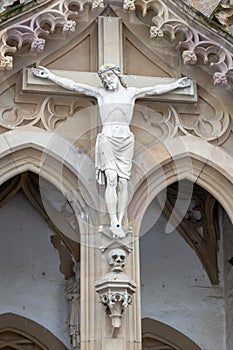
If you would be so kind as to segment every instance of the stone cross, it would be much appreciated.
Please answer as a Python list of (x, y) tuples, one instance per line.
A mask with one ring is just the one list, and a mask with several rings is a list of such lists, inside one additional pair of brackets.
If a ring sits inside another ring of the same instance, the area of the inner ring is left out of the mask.
[[(116, 17), (104, 17), (100, 16), (98, 19), (98, 63), (99, 67), (106, 63), (112, 63), (121, 68), (123, 72), (122, 35), (122, 26), (121, 19)], [(38, 78), (33, 75), (30, 69), (24, 69), (22, 90), (25, 92), (36, 92), (46, 94), (52, 93), (55, 94), (77, 95), (77, 93), (68, 90), (64, 92), (64, 89), (49, 80), (43, 80)], [(184, 89), (179, 89), (163, 95), (148, 97), (150, 99), (168, 102), (179, 102), (192, 103), (197, 101), (197, 95), (195, 82), (193, 82), (191, 86)], [(60, 70), (52, 70), (53, 73), (62, 77), (68, 78), (83, 84), (94, 86), (98, 86), (101, 84), (97, 73), (89, 72), (66, 71)], [(166, 78), (132, 75), (124, 75), (124, 78), (129, 86), (133, 86), (137, 88), (152, 86), (160, 84), (165, 84), (173, 82), (177, 80), (173, 78)]]
[[(65, 76), (58, 72), (52, 72), (45, 68), (41, 67), (32, 69), (33, 74), (37, 77), (45, 79), (39, 79), (39, 85), (45, 82), (43, 89), (40, 85), (39, 91), (44, 93), (48, 91), (50, 81), (55, 83), (68, 91), (95, 97), (98, 101), (98, 105), (103, 128), (101, 133), (97, 136), (95, 156), (95, 162), (97, 173), (97, 180), (101, 185), (106, 183), (105, 200), (111, 223), (110, 229), (114, 237), (120, 238), (125, 237), (126, 233), (121, 226), (127, 204), (128, 194), (128, 181), (130, 176), (132, 163), (134, 144), (134, 137), (129, 128), (132, 119), (135, 101), (136, 99), (159, 95), (159, 99), (187, 101), (189, 96), (195, 96), (193, 90), (193, 83), (187, 78), (170, 81), (158, 78), (157, 81), (152, 81), (156, 78), (130, 76), (133, 81), (133, 87), (128, 87), (123, 78), (118, 65), (122, 65), (121, 34), (121, 28), (119, 19), (108, 17), (100, 17), (99, 22), (99, 65), (107, 60), (114, 60), (114, 64), (106, 64), (101, 66), (98, 73), (102, 81), (103, 87), (98, 87), (99, 84), (90, 81), (91, 73), (79, 73), (80, 77), (77, 82), (72, 71), (72, 77), (69, 77), (69, 72), (64, 72)], [(172, 92), (185, 90), (189, 90), (181, 93), (181, 97), (166, 95)], [(141, 81), (142, 86), (138, 86), (137, 81)], [(52, 86), (53, 92), (57, 88)], [(27, 77), (30, 77), (29, 70)]]

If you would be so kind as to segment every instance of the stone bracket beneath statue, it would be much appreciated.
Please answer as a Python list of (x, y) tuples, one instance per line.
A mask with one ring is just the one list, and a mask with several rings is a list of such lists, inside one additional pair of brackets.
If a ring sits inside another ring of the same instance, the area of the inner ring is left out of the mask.
[(107, 255), (108, 263), (111, 271), (105, 274), (98, 280), (95, 283), (96, 292), (99, 294), (100, 301), (105, 307), (108, 314), (111, 319), (111, 322), (113, 329), (117, 329), (121, 327), (124, 310), (132, 303), (132, 297), (136, 290), (136, 283), (125, 273), (123, 271), (127, 261), (127, 254), (125, 250), (120, 247), (119, 248), (111, 249)]
[(112, 328), (120, 328), (122, 324), (123, 313), (128, 307), (132, 302), (132, 296), (136, 290), (136, 285), (134, 281), (132, 281), (128, 275), (122, 272), (109, 272), (101, 277), (95, 284), (96, 291), (99, 295), (100, 301), (106, 308), (112, 323)]

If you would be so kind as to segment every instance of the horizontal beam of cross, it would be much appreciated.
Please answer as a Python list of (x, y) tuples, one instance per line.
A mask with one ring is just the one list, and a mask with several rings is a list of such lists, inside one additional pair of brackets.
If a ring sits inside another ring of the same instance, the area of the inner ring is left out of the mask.
[[(44, 94), (55, 94), (72, 95), (78, 95), (77, 92), (66, 90), (60, 87), (54, 83), (46, 79), (42, 79), (34, 76), (30, 69), (24, 69), (23, 74), (23, 83), (22, 88), (23, 92), (31, 93)], [(193, 103), (197, 102), (197, 96), (196, 85), (194, 81), (191, 86), (183, 89), (178, 89), (170, 93), (162, 95), (156, 96), (152, 96), (148, 97), (148, 99), (156, 101), (172, 102)], [(82, 72), (57, 70), (51, 70), (53, 73), (66, 78), (71, 79), (79, 83), (94, 86), (100, 86), (101, 82), (97, 74), (92, 72)], [(144, 87), (170, 83), (175, 81), (177, 79), (171, 78), (166, 78), (154, 77), (131, 75), (125, 75), (124, 77), (129, 86), (138, 87)]]

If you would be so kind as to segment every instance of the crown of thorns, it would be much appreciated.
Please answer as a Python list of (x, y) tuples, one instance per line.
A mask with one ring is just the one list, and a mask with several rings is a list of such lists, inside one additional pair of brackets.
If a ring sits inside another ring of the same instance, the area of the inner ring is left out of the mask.
[(99, 76), (101, 76), (101, 74), (107, 71), (112, 70), (110, 71), (115, 71), (120, 74), (121, 74), (121, 70), (120, 70), (119, 66), (117, 66), (113, 64), (107, 63), (109, 64), (105, 64), (100, 67), (98, 73)]

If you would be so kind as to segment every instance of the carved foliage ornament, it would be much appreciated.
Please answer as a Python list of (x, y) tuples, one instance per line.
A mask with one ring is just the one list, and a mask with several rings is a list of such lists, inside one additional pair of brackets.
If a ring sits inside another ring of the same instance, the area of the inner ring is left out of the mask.
[(233, 34), (233, 26), (232, 28), (233, 20), (233, 4), (231, 4), (231, 0), (222, 0), (220, 3), (213, 12), (212, 17), (214, 21), (216, 19), (221, 25), (225, 27), (224, 29)]
[(211, 41), (205, 36), (193, 29), (189, 28), (186, 34), (186, 39), (180, 43), (180, 47), (182, 51), (182, 56), (184, 64), (196, 64), (200, 59), (204, 64), (208, 64), (215, 71), (213, 74), (213, 81), (214, 85), (227, 85), (229, 81), (233, 82), (233, 56), (228, 50), (224, 48), (219, 44)]
[(177, 35), (182, 33), (183, 37), (179, 43), (182, 53), (183, 64), (191, 64), (193, 65), (198, 63), (206, 65), (207, 64), (214, 70), (213, 77), (213, 81), (214, 85), (225, 85), (233, 81), (233, 56), (230, 51), (225, 48), (217, 41), (212, 40), (187, 24), (164, 4), (162, 0), (147, 0), (149, 1), (137, 0), (134, 1), (126, 0), (124, 2), (124, 9), (131, 12), (137, 8), (142, 11), (142, 15), (146, 17), (148, 11), (152, 11), (156, 14), (152, 19), (152, 25), (150, 28), (150, 37), (152, 38), (165, 37), (163, 36), (169, 37), (171, 41), (175, 40)]
[(102, 295), (101, 294), (100, 300), (108, 309), (110, 318), (112, 319), (112, 326), (115, 328), (120, 328), (121, 326), (121, 320), (123, 316), (123, 312), (132, 302), (132, 298), (130, 294), (128, 293), (127, 289), (119, 291), (111, 291), (110, 288), (107, 292)]
[(50, 1), (51, 5), (44, 9), (39, 11), (32, 16), (8, 27), (0, 32), (0, 69), (13, 69), (13, 58), (8, 54), (12, 54), (23, 47), (24, 44), (29, 44), (30, 51), (39, 53), (43, 50), (48, 36), (54, 32), (57, 27), (62, 27), (62, 34), (68, 34), (74, 32), (76, 28), (76, 24), (75, 20), (83, 10), (86, 3), (91, 3), (87, 0), (72, 1), (66, 0), (60, 1)]
[[(180, 43), (180, 47), (184, 64), (196, 64), (200, 59), (203, 64), (208, 64), (214, 70), (213, 79), (215, 85), (224, 85), (233, 80), (233, 59), (231, 53), (217, 42), (210, 39), (188, 25), (164, 4), (162, 0), (123, 0), (123, 9), (129, 13), (133, 13), (137, 8), (141, 11), (143, 16), (146, 16), (149, 10), (156, 14), (152, 19), (153, 24), (150, 28), (150, 34), (151, 38), (163, 37), (165, 33), (173, 42), (178, 33), (182, 33), (184, 37)], [(38, 12), (27, 20), (23, 20), (5, 29), (0, 32), (0, 69), (9, 70), (13, 68), (13, 59), (11, 55), (19, 49), (26, 43), (30, 43), (30, 50), (34, 52), (41, 52), (44, 48), (47, 37), (55, 31), (56, 27), (60, 26), (65, 34), (75, 31), (76, 23), (75, 21), (83, 10), (85, 4), (91, 4), (92, 8), (105, 6), (103, 0), (76, 0), (72, 1), (66, 0), (60, 1), (52, 1), (50, 7)]]
[(164, 37), (164, 34), (169, 37), (171, 41), (175, 41), (177, 33), (182, 33), (184, 38), (180, 42), (180, 49), (182, 53), (183, 64), (193, 64), (201, 63), (205, 65), (207, 64), (215, 71), (213, 74), (213, 81), (214, 85), (227, 85), (229, 81), (233, 81), (233, 54), (216, 41), (209, 39), (209, 38), (190, 26), (179, 17), (172, 11), (160, 0), (124, 0), (123, 5), (123, 9), (132, 14), (138, 7), (142, 12), (143, 16), (146, 16), (148, 10), (152, 11), (156, 14), (152, 19), (153, 24), (150, 28), (150, 34), (151, 38)]

